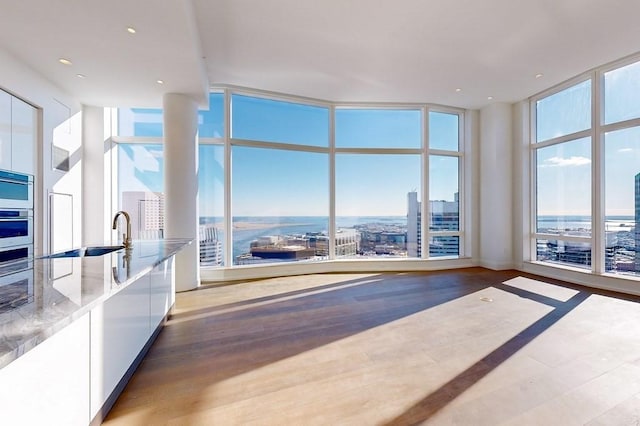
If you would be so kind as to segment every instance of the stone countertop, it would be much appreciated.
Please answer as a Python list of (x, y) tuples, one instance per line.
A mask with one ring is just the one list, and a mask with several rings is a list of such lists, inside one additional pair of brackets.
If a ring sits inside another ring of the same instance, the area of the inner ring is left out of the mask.
[(189, 239), (135, 240), (130, 250), (121, 249), (101, 256), (60, 258), (36, 258), (0, 266), (0, 368), (4, 367), (118, 292), (191, 243)]

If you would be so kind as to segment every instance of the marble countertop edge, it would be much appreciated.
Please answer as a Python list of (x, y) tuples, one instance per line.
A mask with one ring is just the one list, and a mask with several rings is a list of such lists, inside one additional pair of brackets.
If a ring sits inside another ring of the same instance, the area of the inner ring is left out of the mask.
[[(95, 288), (95, 292), (89, 292), (91, 296), (101, 290), (104, 292), (78, 305), (63, 297), (43, 277), (43, 272), (34, 273), (34, 291), (39, 294), (56, 293), (54, 297), (43, 296), (44, 301), (43, 305), (33, 309), (30, 303), (15, 309), (15, 312), (0, 314), (0, 369), (5, 367), (42, 343), (133, 283), (150, 272), (157, 266), (193, 242), (191, 239), (167, 239), (148, 241), (134, 241), (132, 249), (128, 253), (132, 265), (130, 274), (126, 269), (118, 269), (125, 272), (125, 277), (122, 281), (116, 280), (110, 269), (104, 269), (105, 256), (110, 256), (115, 268), (123, 268), (122, 264), (124, 252), (108, 254), (88, 261), (96, 263), (95, 269), (104, 271), (101, 278), (99, 272), (91, 274), (78, 273), (72, 280), (77, 280), (83, 291), (85, 286)], [(33, 262), (35, 270), (49, 267), (58, 260), (36, 257)], [(160, 250), (153, 255), (141, 255), (141, 251), (146, 247), (153, 247)], [(3, 321), (3, 315), (8, 315), (11, 317)]]

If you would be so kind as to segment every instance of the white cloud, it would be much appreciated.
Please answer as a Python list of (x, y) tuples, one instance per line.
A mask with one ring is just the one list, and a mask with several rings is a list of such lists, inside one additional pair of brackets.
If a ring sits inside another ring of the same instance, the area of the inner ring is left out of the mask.
[(630, 152), (634, 152), (634, 149), (632, 148), (622, 148), (617, 151), (621, 153)]
[(540, 167), (559, 167), (580, 166), (592, 164), (589, 158), (578, 156), (573, 156), (568, 158), (558, 157), (552, 157), (544, 161), (544, 164)]

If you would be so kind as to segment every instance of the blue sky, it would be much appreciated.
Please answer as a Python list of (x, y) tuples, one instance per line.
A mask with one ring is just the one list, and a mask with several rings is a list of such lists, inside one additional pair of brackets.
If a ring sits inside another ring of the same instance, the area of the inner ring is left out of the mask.
[[(328, 216), (329, 200), (329, 154), (236, 146), (232, 151), (232, 185), (233, 214), (237, 216)], [(421, 191), (420, 154), (355, 154), (341, 153), (336, 155), (336, 215), (341, 216), (406, 216), (407, 193), (414, 190)], [(327, 108), (234, 95), (232, 101), (234, 105), (232, 132), (233, 138), (299, 144), (326, 148), (329, 144), (329, 112)], [(337, 147), (354, 148), (421, 148), (422, 117), (419, 110), (338, 109), (335, 121)], [(129, 146), (121, 148), (121, 190), (162, 191), (162, 149), (160, 145)], [(223, 150), (222, 146), (209, 145), (200, 147), (200, 216), (221, 216), (223, 212)], [(458, 185), (457, 158), (437, 156), (429, 160), (432, 169), (430, 189), (432, 199), (453, 201)], [(137, 109), (120, 111), (120, 136), (162, 136), (162, 112), (158, 110)], [(458, 115), (431, 112), (429, 136), (435, 149), (458, 150)], [(212, 94), (210, 110), (199, 113), (199, 132), (201, 137), (219, 137), (223, 135), (222, 94)]]
[[(536, 153), (537, 169), (537, 201), (538, 213), (542, 215), (591, 215), (592, 175), (592, 141), (588, 137), (538, 149)], [(604, 133), (605, 212), (606, 216), (632, 216), (634, 212), (634, 176), (640, 172), (640, 128), (632, 128)], [(537, 102), (537, 138), (539, 142), (591, 128), (591, 81), (587, 80)], [(640, 117), (640, 62), (605, 73), (604, 78), (604, 123), (607, 124)]]
[[(328, 214), (329, 159), (328, 154), (244, 147), (233, 147), (233, 215), (247, 216), (264, 215), (318, 216)], [(421, 191), (420, 155), (382, 155), (337, 153), (336, 158), (336, 215), (374, 216), (406, 214), (406, 193), (413, 190)], [(536, 188), (538, 213), (544, 215), (591, 215), (592, 171), (591, 139), (587, 137), (536, 150), (537, 177)], [(235, 138), (299, 144), (325, 148), (329, 145), (329, 112), (328, 108), (233, 95), (234, 106), (232, 134)], [(419, 148), (421, 143), (421, 111), (407, 109), (385, 110), (336, 108), (335, 127), (337, 148)], [(634, 177), (640, 170), (640, 130), (634, 128), (606, 133), (604, 139), (605, 215), (634, 215)], [(536, 139), (540, 142), (591, 128), (591, 81), (587, 80), (537, 102)], [(640, 117), (640, 62), (604, 74), (604, 124)], [(132, 146), (123, 148), (122, 165), (133, 169), (122, 176), (128, 189), (162, 191), (162, 152), (160, 146)], [(200, 207), (202, 215), (223, 215), (223, 147), (209, 145), (200, 149)], [(451, 201), (458, 190), (457, 158), (448, 156), (430, 156), (430, 199)], [(154, 136), (162, 135), (162, 112), (158, 110), (121, 110), (120, 135)], [(454, 150), (458, 148), (458, 120), (455, 114), (429, 112), (429, 136), (431, 149)], [(223, 133), (223, 98), (221, 94), (211, 94), (211, 110), (199, 112), (200, 137), (221, 137)]]

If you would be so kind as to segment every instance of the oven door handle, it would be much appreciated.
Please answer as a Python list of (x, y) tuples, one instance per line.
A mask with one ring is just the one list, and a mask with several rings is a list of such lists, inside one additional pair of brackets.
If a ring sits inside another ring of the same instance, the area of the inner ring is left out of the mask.
[(15, 184), (26, 185), (33, 185), (33, 182), (31, 181), (27, 181), (17, 180), (6, 178), (0, 178), (0, 182)]
[(10, 216), (0, 216), (0, 221), (9, 221), (28, 220), (32, 220), (33, 218), (32, 212), (28, 211), (22, 211), (18, 214), (20, 215)]

